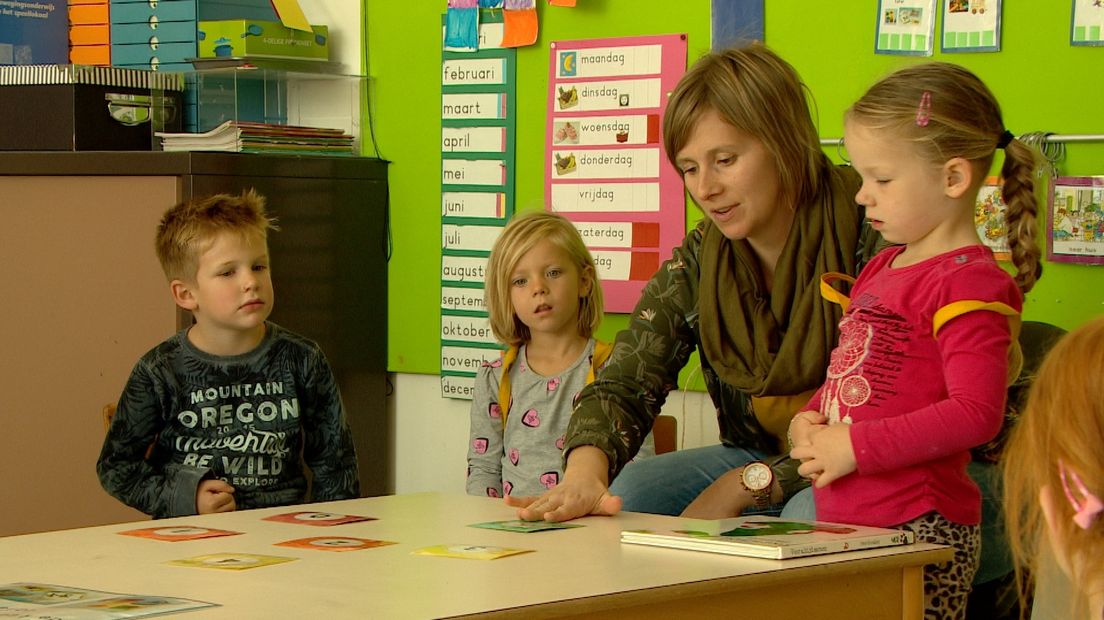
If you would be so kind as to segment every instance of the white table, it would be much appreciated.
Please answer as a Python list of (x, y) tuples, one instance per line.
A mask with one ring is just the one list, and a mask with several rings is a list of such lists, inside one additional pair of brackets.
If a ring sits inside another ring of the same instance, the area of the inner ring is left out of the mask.
[[(621, 529), (673, 527), (677, 518), (631, 513), (573, 521), (586, 527), (524, 534), (467, 527), (476, 522), (515, 519), (515, 511), (498, 500), (460, 495), (412, 494), (123, 524), (0, 538), (0, 583), (35, 582), (123, 593), (180, 597), (214, 602), (221, 606), (183, 613), (176, 617), (200, 620), (220, 618), (394, 618), (487, 617), (520, 618), (578, 617), (597, 614), (637, 618), (712, 617), (821, 619), (922, 618), (922, 565), (951, 558), (949, 548), (924, 544), (781, 561), (740, 558), (713, 554), (621, 544), (618, 537)], [(169, 565), (167, 561), (220, 552), (241, 552), (293, 557), (299, 560), (240, 572)], [(442, 543), (530, 548), (536, 552), (485, 561), (412, 555), (412, 550)], [(177, 542), (151, 540), (116, 534), (122, 530), (169, 525), (191, 525), (239, 531), (242, 535)], [(273, 546), (277, 541), (329, 535), (397, 541), (395, 545), (356, 551), (334, 552)], [(264, 521), (261, 517), (304, 509), (374, 517), (378, 520), (323, 527)]]

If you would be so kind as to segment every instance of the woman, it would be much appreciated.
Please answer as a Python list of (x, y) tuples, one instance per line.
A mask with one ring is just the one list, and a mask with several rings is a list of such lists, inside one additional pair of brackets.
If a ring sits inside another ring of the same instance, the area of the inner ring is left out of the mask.
[[(627, 330), (618, 335), (612, 359), (598, 379), (581, 393), (565, 442), (566, 470), (560, 485), (539, 497), (507, 498), (522, 518), (560, 521), (590, 514), (615, 514), (619, 509), (707, 518), (734, 516), (751, 506), (777, 505), (808, 484), (797, 476), (794, 462), (774, 456), (788, 452), (784, 433), (792, 416), (821, 382), (837, 335), (838, 309), (820, 300), (819, 275), (832, 270), (855, 275), (862, 259), (873, 254), (876, 233), (864, 228), (862, 215), (853, 200), (860, 183), (852, 170), (833, 166), (821, 150), (799, 77), (790, 65), (761, 44), (704, 55), (684, 76), (671, 96), (664, 119), (664, 144), (672, 164), (682, 173), (687, 190), (706, 216), (647, 284)], [(722, 445), (678, 451), (625, 466), (636, 451), (694, 349), (699, 350), (705, 383), (717, 410)], [(765, 459), (770, 469), (758, 466), (755, 481), (768, 485), (754, 495), (742, 477), (745, 464)]]

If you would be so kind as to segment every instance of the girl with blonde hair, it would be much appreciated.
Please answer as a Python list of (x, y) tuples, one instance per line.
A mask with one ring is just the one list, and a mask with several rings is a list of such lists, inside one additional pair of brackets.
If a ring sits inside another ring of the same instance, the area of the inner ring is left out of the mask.
[[(562, 474), (561, 451), (574, 400), (584, 385), (591, 382), (613, 347), (592, 338), (603, 316), (603, 296), (590, 253), (573, 224), (561, 216), (545, 212), (531, 212), (517, 215), (497, 238), (488, 261), (484, 295), (495, 339), (508, 346), (502, 358), (482, 366), (476, 379), (471, 412), (467, 488), (469, 494), (496, 497), (538, 494), (556, 486)], [(650, 444), (644, 452), (655, 453)]]
[[(848, 157), (864, 181), (856, 196), (873, 227), (895, 246), (880, 252), (853, 282), (849, 297), (826, 288), (825, 297), (844, 306), (839, 343), (833, 352), (824, 385), (791, 423), (792, 456), (803, 461), (799, 473), (813, 478), (818, 520), (912, 529), (920, 540), (952, 546), (954, 560), (925, 568), (926, 616), (964, 619), (967, 599), (980, 557), (981, 492), (967, 472), (971, 449), (992, 439), (1002, 426), (1008, 380), (1019, 375), (1021, 360), (1017, 338), (1024, 294), (1031, 289), (1040, 273), (1032, 175), (1035, 161), (1032, 152), (1005, 128), (997, 100), (978, 77), (958, 65), (930, 62), (901, 69), (876, 83), (846, 113), (844, 134)], [(979, 238), (973, 220), (976, 199), (998, 149), (1004, 151), (1003, 195), (1007, 205), (1008, 240), (1016, 275), (1008, 276)]]

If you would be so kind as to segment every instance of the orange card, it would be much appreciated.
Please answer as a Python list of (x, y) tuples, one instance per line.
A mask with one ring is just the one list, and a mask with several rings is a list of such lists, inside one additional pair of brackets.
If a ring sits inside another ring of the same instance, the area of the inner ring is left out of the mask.
[(153, 527), (118, 532), (119, 534), (165, 541), (182, 541), (225, 536), (239, 535), (241, 532), (185, 525)]
[(334, 513), (310, 511), (284, 513), (262, 518), (267, 521), (283, 522), (319, 526), (330, 526), (355, 522), (376, 520), (375, 518), (355, 515), (346, 515)]
[(340, 537), (322, 536), (304, 538), (275, 543), (276, 546), (280, 546), (329, 551), (352, 551), (398, 544), (394, 542), (352, 537)]

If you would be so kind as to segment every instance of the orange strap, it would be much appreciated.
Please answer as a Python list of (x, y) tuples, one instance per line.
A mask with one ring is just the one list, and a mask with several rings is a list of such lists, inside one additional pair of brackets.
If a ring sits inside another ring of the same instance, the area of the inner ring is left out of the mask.
[(855, 283), (855, 278), (846, 274), (835, 272), (825, 272), (820, 278), (820, 292), (823, 299), (841, 306), (845, 314), (849, 308), (850, 297), (834, 288), (833, 283), (842, 281), (852, 285)]
[[(512, 398), (509, 374), (509, 370), (516, 361), (520, 349), (517, 345), (509, 347), (504, 353), (502, 360), (502, 372), (498, 394), (498, 401), (501, 411), (501, 420), (504, 430)], [(587, 375), (586, 384), (590, 384), (595, 380), (598, 369), (610, 358), (614, 344), (596, 340), (590, 366)]]
[(1019, 376), (1023, 366), (1023, 356), (1021, 346), (1019, 342), (1022, 320), (1020, 313), (1006, 304), (999, 302), (986, 302), (978, 300), (960, 300), (942, 307), (933, 315), (933, 338), (941, 327), (954, 318), (972, 312), (981, 310), (996, 312), (1007, 317), (1011, 336), (1011, 341), (1008, 353), (1008, 363), (1006, 381), (1010, 386)]

